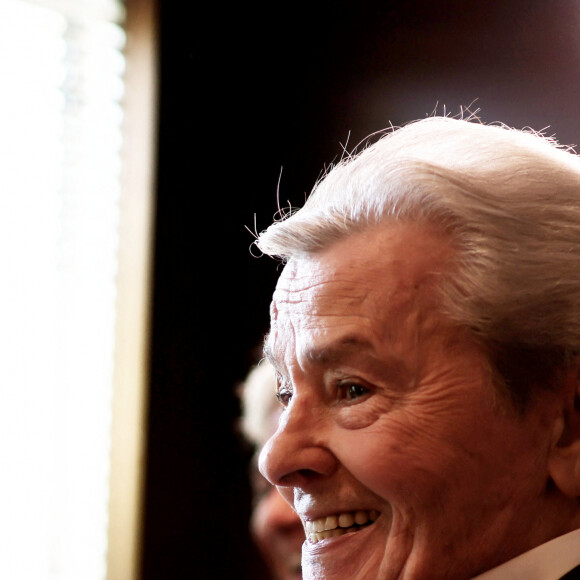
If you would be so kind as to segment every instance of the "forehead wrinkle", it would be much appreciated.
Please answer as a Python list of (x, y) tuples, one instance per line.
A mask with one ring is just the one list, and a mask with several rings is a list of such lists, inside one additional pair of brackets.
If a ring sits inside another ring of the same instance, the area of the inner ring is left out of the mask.
[(340, 288), (345, 281), (338, 279), (333, 279), (318, 275), (314, 281), (311, 276), (303, 276), (304, 284), (299, 284), (301, 278), (294, 277), (290, 279), (286, 280), (286, 285), (279, 282), (275, 290), (273, 298), (278, 307), (282, 305), (291, 305), (305, 303), (309, 303), (321, 296), (323, 296), (337, 286)]
[(271, 320), (278, 322), (288, 320), (293, 320), (306, 327), (320, 317), (331, 319), (335, 317), (343, 318), (345, 314), (358, 318), (367, 318), (372, 314), (368, 311), (358, 309), (367, 303), (372, 304), (374, 293), (363, 288), (356, 288), (349, 282), (338, 279), (322, 281), (307, 288), (301, 289), (284, 290), (274, 295), (274, 300), (276, 304), (275, 315)]

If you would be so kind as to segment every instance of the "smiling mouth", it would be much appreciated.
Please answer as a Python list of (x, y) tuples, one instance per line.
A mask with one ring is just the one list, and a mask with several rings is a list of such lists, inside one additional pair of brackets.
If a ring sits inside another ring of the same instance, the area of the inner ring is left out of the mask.
[(378, 517), (380, 513), (376, 510), (358, 510), (354, 512), (347, 512), (333, 515), (305, 522), (305, 529), (307, 538), (310, 543), (316, 543), (324, 539), (340, 536), (347, 533), (356, 532), (362, 528), (371, 525)]

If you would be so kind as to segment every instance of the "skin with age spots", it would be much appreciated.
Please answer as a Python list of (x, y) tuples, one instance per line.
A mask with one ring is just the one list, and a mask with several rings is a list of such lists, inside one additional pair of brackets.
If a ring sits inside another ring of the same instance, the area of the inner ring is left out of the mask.
[(485, 354), (469, 331), (458, 327), (441, 312), (436, 283), (452, 268), (454, 251), (446, 236), (425, 225), (407, 223), (378, 227), (349, 237), (314, 255), (287, 263), (273, 297), (271, 330), (265, 348), (278, 374), (278, 395), (284, 407), (278, 429), (261, 454), (261, 470), (293, 506), (305, 524), (329, 516), (362, 511), (379, 514), (374, 522), (339, 536), (303, 544), (303, 574), (305, 578), (344, 579), (467, 579), (568, 530), (571, 522), (561, 520), (562, 499), (550, 483), (550, 456), (555, 444), (561, 409), (557, 395), (548, 393), (522, 416), (498, 400)]

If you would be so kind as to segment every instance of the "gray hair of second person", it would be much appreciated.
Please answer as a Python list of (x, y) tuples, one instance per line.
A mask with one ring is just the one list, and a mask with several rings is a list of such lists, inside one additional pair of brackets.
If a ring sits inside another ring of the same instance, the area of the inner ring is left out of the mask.
[(262, 253), (290, 261), (322, 251), (337, 241), (369, 227), (401, 221), (434, 224), (447, 234), (456, 249), (456, 264), (439, 285), (442, 308), (455, 322), (471, 329), (488, 353), (491, 368), (500, 389), (518, 409), (523, 410), (535, 387), (550, 387), (555, 373), (580, 352), (580, 159), (573, 150), (531, 129), (517, 130), (501, 124), (485, 124), (476, 119), (430, 117), (383, 133), (375, 142), (342, 159), (319, 180), (301, 210), (289, 212), (259, 235), (256, 244)]
[(267, 360), (263, 359), (250, 370), (241, 387), (241, 402), (242, 410), (240, 426), (243, 436), (259, 450), (265, 444), (275, 430), (275, 425), (277, 417), (276, 412), (281, 410), (280, 404), (275, 396), (276, 380), (273, 368)]

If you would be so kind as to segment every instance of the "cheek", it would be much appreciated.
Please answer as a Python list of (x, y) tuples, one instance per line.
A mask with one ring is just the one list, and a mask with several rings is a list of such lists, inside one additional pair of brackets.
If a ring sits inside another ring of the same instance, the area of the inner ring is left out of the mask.
[(456, 460), (441, 440), (437, 440), (432, 434), (419, 432), (394, 420), (374, 422), (370, 427), (352, 431), (343, 430), (335, 435), (333, 451), (348, 471), (369, 490), (390, 503), (411, 502), (419, 504), (433, 502), (435, 497), (440, 496), (444, 488), (455, 479), (454, 473), (458, 471)]
[(371, 428), (386, 412), (387, 414), (392, 406), (392, 402), (387, 400), (383, 397), (375, 396), (368, 401), (358, 404), (343, 407), (335, 410), (335, 415), (334, 419), (337, 426), (346, 430), (358, 430)]

